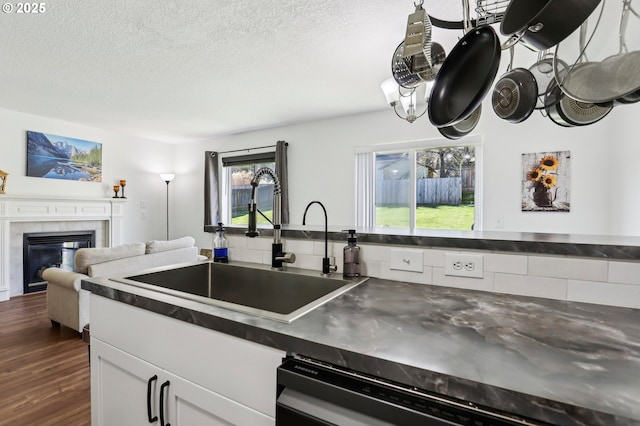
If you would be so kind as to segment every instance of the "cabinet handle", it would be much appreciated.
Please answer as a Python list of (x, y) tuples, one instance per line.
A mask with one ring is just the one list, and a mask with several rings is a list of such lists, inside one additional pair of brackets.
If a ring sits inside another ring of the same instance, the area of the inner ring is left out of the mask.
[(147, 409), (148, 419), (149, 423), (153, 423), (157, 421), (159, 417), (155, 416), (152, 416), (151, 397), (152, 382), (156, 381), (158, 377), (155, 375), (148, 379), (147, 388)]
[(159, 406), (160, 414), (160, 425), (163, 426), (170, 426), (170, 424), (168, 423), (164, 424), (164, 402), (165, 398), (164, 393), (164, 389), (169, 387), (168, 386), (170, 385), (170, 381), (167, 380), (167, 381), (162, 384), (160, 390), (160, 408)]

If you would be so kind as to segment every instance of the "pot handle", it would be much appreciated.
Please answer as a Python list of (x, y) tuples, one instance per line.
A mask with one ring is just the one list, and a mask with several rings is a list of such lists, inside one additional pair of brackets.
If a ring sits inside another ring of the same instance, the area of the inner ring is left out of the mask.
[(627, 27), (629, 11), (631, 10), (630, 4), (631, 0), (623, 0), (623, 10), (621, 16), (620, 24), (619, 29), (619, 53), (627, 53), (628, 49), (626, 43), (625, 35)]
[(470, 7), (469, 0), (462, 0), (463, 20), (463, 30), (465, 34), (469, 32), (473, 27), (472, 28), (472, 23), (470, 17)]
[(500, 45), (501, 50), (512, 49), (522, 38), (525, 34), (526, 31), (522, 31), (519, 35), (515, 34), (511, 36), (503, 43)]
[(524, 36), (528, 32), (536, 33), (542, 30), (544, 26), (544, 24), (540, 22), (530, 26), (522, 30), (521, 30), (519, 34), (514, 34), (510, 37), (503, 43), (501, 45), (501, 50), (505, 50), (510, 48), (520, 41)]
[(514, 50), (514, 46), (512, 45), (509, 49), (510, 56), (510, 60), (507, 68), (506, 71), (507, 72), (511, 71), (513, 67)]

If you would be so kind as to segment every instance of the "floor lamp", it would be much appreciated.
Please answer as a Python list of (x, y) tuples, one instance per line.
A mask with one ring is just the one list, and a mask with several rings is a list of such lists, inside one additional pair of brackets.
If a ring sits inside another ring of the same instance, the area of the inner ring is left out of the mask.
[(166, 239), (169, 240), (169, 183), (175, 178), (175, 174), (169, 173), (163, 173), (161, 174), (160, 175), (161, 179), (165, 181), (167, 186), (166, 201), (167, 209), (166, 214), (167, 212), (166, 232), (167, 234)]

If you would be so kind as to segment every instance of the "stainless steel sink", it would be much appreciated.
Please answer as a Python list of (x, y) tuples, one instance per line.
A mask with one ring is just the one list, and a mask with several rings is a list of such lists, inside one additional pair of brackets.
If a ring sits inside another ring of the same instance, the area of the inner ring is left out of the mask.
[(343, 279), (341, 275), (331, 276), (323, 276), (317, 271), (290, 268), (284, 271), (271, 270), (267, 265), (227, 264), (208, 262), (200, 262), (195, 264), (158, 270), (143, 274), (111, 279), (115, 281), (146, 288), (189, 299), (199, 301), (220, 307), (288, 323), (367, 280), (366, 276), (355, 280)]

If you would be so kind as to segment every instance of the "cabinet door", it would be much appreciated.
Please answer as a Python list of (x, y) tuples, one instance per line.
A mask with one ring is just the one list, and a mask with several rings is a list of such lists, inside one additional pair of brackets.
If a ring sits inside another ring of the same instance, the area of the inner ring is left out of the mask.
[(286, 353), (279, 350), (173, 318), (103, 297), (91, 293), (91, 337), (99, 339), (132, 355), (239, 403), (261, 412), (275, 418), (276, 388), (276, 371)]
[(148, 424), (147, 394), (149, 380), (155, 376), (157, 379), (151, 381), (149, 400), (152, 416), (159, 416), (158, 397), (161, 377), (161, 370), (155, 366), (130, 355), (92, 337), (91, 342), (91, 406), (92, 426), (99, 426)]
[[(245, 426), (272, 426), (276, 423), (273, 418), (182, 378), (92, 337), (91, 342), (91, 383), (92, 425), (99, 426), (149, 424), (149, 409), (155, 425), (161, 425), (160, 417), (173, 426), (227, 426), (232, 425)], [(161, 398), (163, 411), (162, 417), (160, 413)]]
[(163, 384), (167, 379), (170, 383), (162, 396), (165, 400), (165, 414), (172, 426), (227, 426), (231, 425), (244, 426), (272, 426), (276, 423), (273, 418), (202, 387), (166, 371), (163, 374)]

